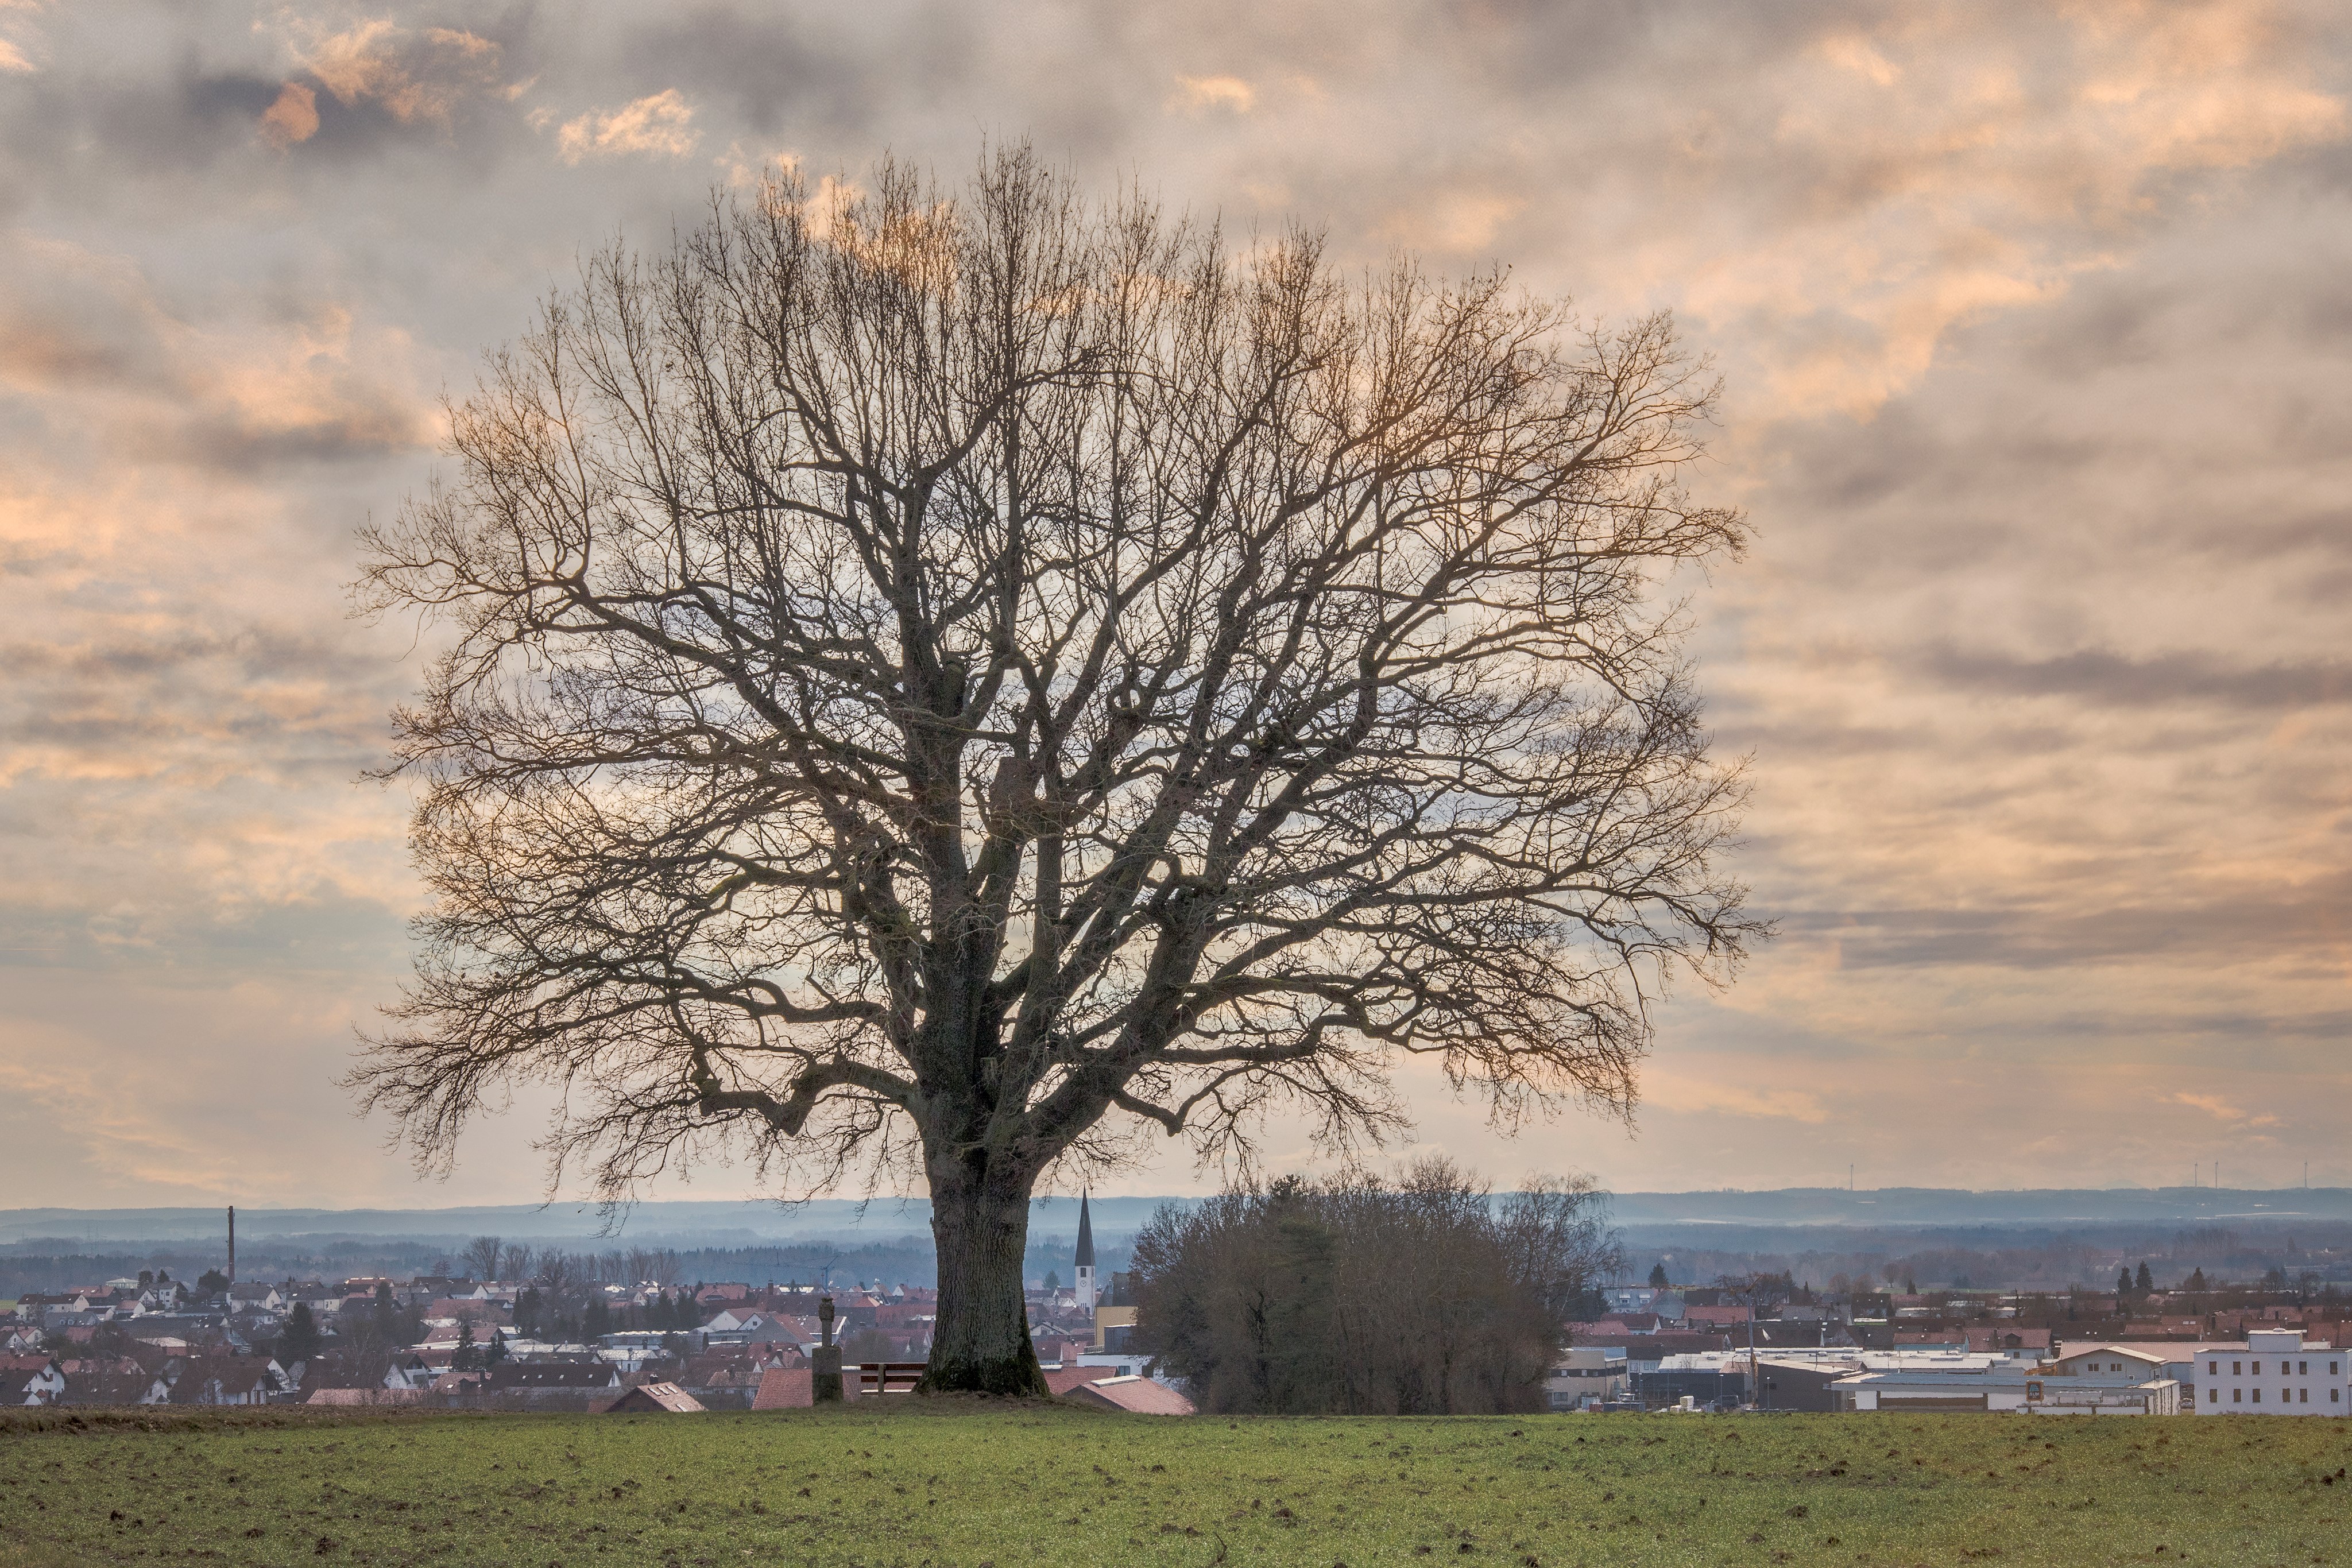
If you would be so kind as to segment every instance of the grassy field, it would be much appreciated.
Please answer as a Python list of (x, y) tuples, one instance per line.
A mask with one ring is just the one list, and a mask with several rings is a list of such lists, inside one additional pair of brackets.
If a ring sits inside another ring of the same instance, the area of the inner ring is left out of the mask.
[(302, 1412), (141, 1418), (131, 1412), (0, 1418), (0, 1565), (11, 1568), (152, 1560), (245, 1563), (839, 1564), (1014, 1568), (1026, 1564), (1409, 1564), (1442, 1559), (1518, 1564), (2026, 1564), (2352, 1563), (2352, 1423), (2337, 1420), (1985, 1416), (1579, 1416), (1503, 1419), (1159, 1420), (1053, 1406), (893, 1401), (840, 1411), (677, 1416), (322, 1416)]

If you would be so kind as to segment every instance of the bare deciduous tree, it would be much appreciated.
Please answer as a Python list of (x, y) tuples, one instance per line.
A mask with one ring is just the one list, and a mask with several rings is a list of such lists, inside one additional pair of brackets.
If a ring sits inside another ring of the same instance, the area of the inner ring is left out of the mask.
[(550, 1307), (567, 1311), (585, 1296), (594, 1279), (593, 1260), (586, 1256), (568, 1253), (559, 1249), (547, 1248), (539, 1254), (534, 1279)]
[(527, 1283), (533, 1278), (535, 1267), (533, 1249), (526, 1244), (515, 1243), (506, 1247), (501, 1263), (499, 1279), (516, 1283)]
[(1570, 1098), (1629, 1109), (1655, 988), (1677, 965), (1721, 979), (1757, 931), (1719, 862), (1738, 787), (1707, 755), (1661, 573), (1738, 549), (1742, 525), (1677, 487), (1711, 394), (1661, 318), (1602, 332), (1486, 277), (1440, 285), (1405, 262), (1351, 284), (1307, 234), (1244, 248), (1134, 199), (1097, 209), (1020, 149), (992, 156), (955, 196), (896, 164), (822, 207), (789, 175), (652, 258), (608, 251), (450, 413), (455, 476), (365, 538), (364, 603), (446, 615), (455, 633), (399, 725), (396, 768), (422, 782), (414, 851), (432, 890), (415, 982), (352, 1079), (430, 1161), (446, 1158), (476, 1108), (520, 1080), (561, 1089), (551, 1162), (619, 1197), (672, 1164), (733, 1147), (788, 1190), (917, 1165), (932, 1195), (941, 1298), (929, 1387), (1037, 1390), (1020, 1291), (1028, 1197), (1049, 1166), (1115, 1156), (1141, 1130), (1191, 1135), (1202, 1157), (1242, 1156), (1260, 1113), (1303, 1106), (1331, 1144), (1380, 1136), (1403, 1120), (1389, 1071), (1423, 1058), (1509, 1122)]
[(497, 1281), (499, 1262), (504, 1254), (503, 1241), (499, 1237), (478, 1237), (472, 1239), (462, 1250), (461, 1257), (471, 1276), (482, 1281)]

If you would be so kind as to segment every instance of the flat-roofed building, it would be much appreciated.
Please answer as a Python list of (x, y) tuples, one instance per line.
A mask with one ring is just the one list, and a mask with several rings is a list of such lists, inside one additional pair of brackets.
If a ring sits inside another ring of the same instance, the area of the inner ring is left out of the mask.
[(1623, 1399), (1630, 1389), (1627, 1352), (1616, 1347), (1576, 1346), (1560, 1352), (1544, 1379), (1548, 1406), (1553, 1411), (1579, 1410), (1597, 1403)]
[(2244, 1343), (2206, 1344), (2196, 1348), (2197, 1415), (2341, 1416), (2348, 1413), (2345, 1354), (2322, 1342), (2307, 1343), (2301, 1329), (2251, 1330)]

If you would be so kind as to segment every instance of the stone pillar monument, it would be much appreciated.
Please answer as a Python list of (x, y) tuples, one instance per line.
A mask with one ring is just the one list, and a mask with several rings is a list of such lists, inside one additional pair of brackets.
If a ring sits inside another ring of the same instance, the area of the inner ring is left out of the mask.
[(818, 1310), (821, 1330), (821, 1343), (813, 1357), (812, 1398), (814, 1404), (838, 1403), (844, 1400), (842, 1350), (834, 1343), (833, 1333), (835, 1312), (831, 1295), (820, 1296)]

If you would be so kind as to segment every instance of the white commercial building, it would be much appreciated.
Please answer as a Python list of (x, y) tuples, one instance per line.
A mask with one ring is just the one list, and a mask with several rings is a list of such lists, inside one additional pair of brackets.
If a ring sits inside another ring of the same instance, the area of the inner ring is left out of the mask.
[(2199, 1416), (2255, 1415), (2338, 1416), (2347, 1414), (2345, 1353), (2323, 1343), (2305, 1344), (2301, 1330), (2251, 1331), (2245, 1343), (2210, 1344), (2198, 1347), (2195, 1410)]
[(1572, 1347), (1560, 1353), (1562, 1359), (1549, 1370), (1545, 1384), (1549, 1408), (1555, 1411), (1579, 1410), (1599, 1402), (1622, 1400), (1630, 1390), (1627, 1351), (1615, 1347)]

